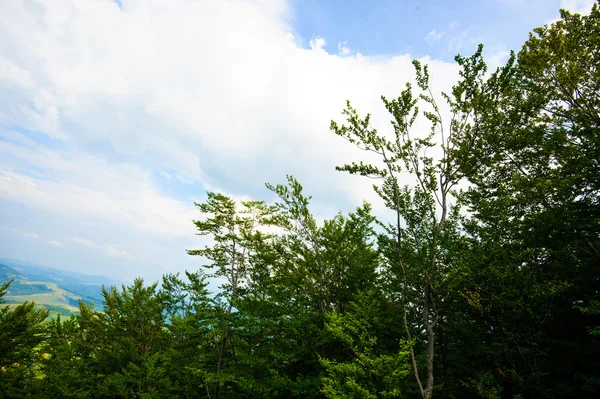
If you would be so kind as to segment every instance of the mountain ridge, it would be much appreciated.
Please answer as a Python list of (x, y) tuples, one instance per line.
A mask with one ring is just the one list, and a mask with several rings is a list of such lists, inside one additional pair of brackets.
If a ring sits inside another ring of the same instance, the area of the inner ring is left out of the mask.
[(31, 262), (2, 257), (0, 257), (0, 284), (13, 280), (4, 298), (5, 302), (11, 305), (17, 305), (26, 301), (33, 301), (39, 306), (48, 309), (52, 318), (58, 313), (65, 316), (78, 312), (78, 304), (80, 300), (89, 303), (98, 304), (102, 302), (102, 287), (120, 286), (123, 282), (98, 275), (88, 275), (81, 273), (62, 270), (46, 266), (38, 265)]

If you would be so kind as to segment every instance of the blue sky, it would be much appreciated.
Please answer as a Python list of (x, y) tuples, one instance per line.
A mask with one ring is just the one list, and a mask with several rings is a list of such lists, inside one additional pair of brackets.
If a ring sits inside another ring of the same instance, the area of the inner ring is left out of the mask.
[[(337, 44), (347, 42), (348, 46), (358, 49), (365, 55), (390, 55), (407, 52), (416, 57), (429, 56), (451, 62), (456, 52), (470, 52), (480, 40), (494, 51), (517, 48), (522, 44), (531, 28), (555, 17), (560, 5), (559, 1), (546, 1), (487, 0), (483, 1), (461, 0), (452, 1), (434, 0), (384, 0), (376, 1), (296, 0), (294, 4), (294, 22), (300, 36), (305, 39), (317, 34), (333, 44), (332, 50), (337, 49)], [(424, 40), (429, 34), (431, 39)]]
[(376, 213), (384, 214), (368, 183), (334, 172), (334, 166), (361, 156), (327, 131), (330, 119), (338, 119), (347, 98), (362, 112), (371, 112), (378, 127), (388, 124), (378, 96), (397, 94), (412, 77), (412, 58), (429, 61), (435, 91), (449, 90), (458, 73), (452, 61), (456, 53), (470, 54), (479, 42), (484, 42), (489, 65), (499, 65), (511, 49), (518, 49), (531, 29), (557, 17), (560, 6), (579, 11), (590, 9), (591, 0), (384, 1), (250, 0), (194, 1), (170, 0), (68, 0), (41, 2), (23, 0), (0, 3), (0, 256), (17, 258), (59, 268), (129, 280), (138, 275), (154, 281), (164, 273), (199, 268), (201, 261), (187, 256), (184, 251), (204, 244), (194, 233), (194, 201), (202, 201), (208, 191), (221, 191), (237, 198), (274, 199), (263, 184), (284, 182), (286, 172), (297, 177), (314, 198), (313, 211), (321, 218), (356, 207), (364, 199), (375, 202)]

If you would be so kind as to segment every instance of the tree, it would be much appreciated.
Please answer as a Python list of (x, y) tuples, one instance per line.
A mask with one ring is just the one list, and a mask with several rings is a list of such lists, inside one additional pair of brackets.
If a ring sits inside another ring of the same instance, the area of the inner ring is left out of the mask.
[(78, 316), (74, 315), (63, 321), (59, 314), (56, 319), (52, 320), (47, 327), (48, 331), (48, 341), (44, 348), (46, 356), (41, 359), (40, 366), (44, 376), (39, 385), (40, 397), (70, 398), (88, 398), (93, 396), (97, 386), (100, 382), (93, 374), (89, 356), (85, 356), (93, 349), (82, 339), (83, 333), (80, 328)]
[(323, 382), (322, 392), (329, 398), (362, 398), (399, 397), (406, 385), (405, 380), (410, 373), (409, 353), (405, 347), (398, 350), (387, 331), (394, 325), (388, 321), (394, 310), (389, 306), (382, 290), (359, 291), (355, 296), (355, 301), (349, 302), (345, 312), (328, 314), (326, 328), (335, 338), (342, 342), (344, 348), (351, 356), (337, 356), (332, 359), (321, 358), (321, 362), (326, 372)]
[(508, 63), (475, 86), (472, 107), (474, 123), (462, 142), (456, 155), (471, 185), (462, 198), (472, 215), (463, 228), (471, 237), (471, 256), (465, 264), (470, 264), (464, 293), (478, 310), (474, 315), (488, 327), (487, 335), (489, 367), (506, 394), (519, 394), (538, 397), (576, 397), (598, 391), (598, 380), (595, 375), (598, 341), (588, 334), (599, 321), (593, 312), (581, 314), (578, 309), (587, 309), (596, 301), (600, 264), (599, 252), (599, 150), (598, 48), (600, 44), (600, 14), (595, 4), (589, 16), (561, 12), (561, 21), (534, 30), (520, 52), (510, 58)]
[(209, 384), (207, 380), (211, 373), (217, 360), (215, 348), (215, 339), (218, 335), (219, 328), (218, 324), (219, 318), (222, 314), (208, 288), (207, 276), (201, 270), (194, 272), (185, 271), (185, 279), (180, 278), (178, 274), (168, 274), (164, 276), (159, 294), (166, 313), (166, 324), (164, 328), (168, 330), (171, 343), (167, 351), (169, 369), (168, 375), (174, 390), (182, 397), (205, 397), (210, 397)]
[(65, 321), (58, 319), (49, 325), (49, 341), (45, 349), (47, 356), (39, 364), (44, 377), (40, 382), (42, 397), (61, 397), (84, 398), (88, 397), (111, 398), (145, 397), (164, 398), (175, 397), (169, 364), (171, 343), (165, 327), (165, 312), (162, 299), (157, 290), (157, 282), (145, 287), (142, 279), (136, 279), (131, 286), (123, 286), (120, 291), (115, 287), (103, 289), (104, 303), (103, 311), (97, 311), (80, 300), (80, 313)]
[[(353, 303), (361, 291), (377, 290), (377, 270), (381, 262), (374, 245), (373, 218), (370, 205), (364, 204), (346, 217), (339, 214), (331, 220), (325, 220), (320, 227), (309, 210), (310, 197), (304, 196), (302, 186), (289, 175), (287, 185), (266, 185), (279, 196), (277, 217), (272, 222), (284, 231), (275, 243), (279, 258), (273, 265), (273, 274), (278, 282), (275, 286), (279, 288), (278, 298), (284, 298), (290, 329), (295, 332), (295, 340), (299, 345), (293, 370), (287, 372), (297, 380), (299, 372), (305, 376), (305, 381), (296, 382), (301, 386), (309, 386), (298, 390), (297, 395), (305, 397), (318, 397), (323, 383), (322, 374), (323, 368), (331, 370), (334, 363), (347, 361), (352, 358), (347, 346), (327, 327), (335, 315), (342, 315), (354, 307)], [(332, 375), (329, 382), (335, 383), (337, 376)]]
[[(391, 283), (389, 294), (399, 299), (406, 340), (414, 344), (425, 343), (425, 373), (422, 377), (414, 347), (410, 348), (412, 371), (422, 398), (432, 398), (434, 385), (435, 333), (443, 317), (439, 310), (439, 305), (445, 294), (447, 276), (453, 255), (447, 253), (450, 241), (456, 237), (458, 209), (450, 204), (452, 189), (458, 184), (464, 173), (454, 154), (457, 147), (468, 130), (469, 112), (461, 106), (461, 97), (481, 77), (473, 59), (463, 61), (462, 81), (454, 88), (453, 97), (443, 94), (453, 113), (450, 125), (444, 126), (440, 110), (430, 88), (428, 69), (417, 61), (413, 62), (417, 76), (417, 85), (421, 92), (418, 97), (414, 96), (410, 83), (397, 99), (390, 100), (382, 97), (385, 106), (392, 116), (393, 138), (388, 138), (371, 127), (369, 113), (362, 119), (349, 103), (343, 113), (346, 117), (346, 125), (338, 125), (335, 121), (331, 121), (331, 130), (363, 150), (379, 155), (381, 163), (377, 165), (354, 162), (337, 168), (342, 171), (382, 180), (382, 185), (374, 185), (375, 190), (387, 207), (395, 212), (395, 222), (382, 225), (387, 233), (381, 236), (381, 248), (388, 260), (388, 271)], [(431, 130), (427, 133), (412, 131), (412, 126), (420, 113), (418, 105), (422, 101), (431, 108), (422, 114), (431, 122)], [(415, 184), (402, 184), (400, 177), (402, 172), (409, 172)], [(437, 157), (427, 156), (427, 151), (440, 153)], [(420, 331), (425, 331), (425, 337), (420, 337)], [(410, 319), (414, 315), (418, 320)]]
[(12, 280), (0, 285), (0, 391), (5, 398), (20, 398), (24, 394), (34, 393), (36, 378), (35, 365), (40, 355), (39, 348), (45, 338), (43, 322), (48, 316), (48, 310), (36, 307), (35, 302), (28, 302), (12, 307), (5, 305), (4, 299)]
[(194, 221), (198, 231), (197, 235), (210, 235), (214, 244), (200, 249), (187, 251), (189, 255), (202, 256), (211, 262), (204, 267), (215, 271), (211, 276), (225, 280), (219, 297), (224, 297), (223, 314), (218, 322), (219, 326), (216, 349), (218, 354), (214, 375), (208, 377), (214, 382), (214, 391), (208, 395), (217, 399), (223, 384), (236, 383), (233, 375), (222, 372), (227, 352), (233, 363), (237, 362), (236, 351), (232, 334), (232, 323), (234, 315), (234, 307), (239, 298), (239, 292), (248, 277), (249, 259), (252, 255), (254, 240), (262, 234), (258, 229), (271, 214), (272, 210), (262, 201), (242, 201), (239, 205), (232, 199), (220, 193), (208, 193), (207, 202), (195, 204), (206, 219)]

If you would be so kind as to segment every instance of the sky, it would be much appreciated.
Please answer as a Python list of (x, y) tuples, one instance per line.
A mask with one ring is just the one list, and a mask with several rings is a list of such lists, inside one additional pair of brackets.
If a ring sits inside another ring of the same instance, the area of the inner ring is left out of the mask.
[(193, 204), (205, 200), (207, 191), (219, 191), (238, 199), (275, 200), (263, 183), (284, 183), (286, 174), (294, 175), (313, 198), (312, 211), (321, 219), (359, 206), (364, 199), (374, 203), (376, 213), (384, 213), (367, 181), (334, 171), (335, 166), (365, 157), (328, 130), (331, 119), (342, 121), (341, 112), (348, 98), (361, 113), (372, 113), (374, 124), (383, 131), (390, 125), (379, 96), (396, 96), (413, 77), (412, 59), (429, 63), (434, 92), (448, 91), (458, 76), (454, 55), (471, 55), (479, 42), (484, 43), (487, 63), (493, 67), (505, 61), (511, 49), (518, 50), (532, 29), (558, 18), (560, 8), (587, 13), (594, 0), (377, 0), (369, 1), (347, 0), (8, 0), (0, 2), (0, 256), (25, 260), (52, 267), (129, 281), (138, 276), (154, 282), (163, 274), (201, 268), (203, 260), (188, 256), (185, 250), (203, 246), (203, 238), (195, 235), (193, 220), (200, 217)]

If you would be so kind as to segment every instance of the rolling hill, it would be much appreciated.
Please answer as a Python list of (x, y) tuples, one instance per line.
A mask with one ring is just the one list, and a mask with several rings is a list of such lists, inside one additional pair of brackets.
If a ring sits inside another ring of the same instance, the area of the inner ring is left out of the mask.
[(102, 286), (121, 285), (121, 282), (101, 276), (95, 276), (72, 272), (63, 271), (30, 263), (7, 258), (0, 258), (0, 284), (13, 280), (4, 299), (9, 304), (18, 304), (28, 301), (33, 301), (40, 306), (47, 308), (50, 312), (50, 317), (55, 317), (57, 313), (66, 316), (78, 312), (79, 300), (89, 303), (101, 304), (102, 298)]

